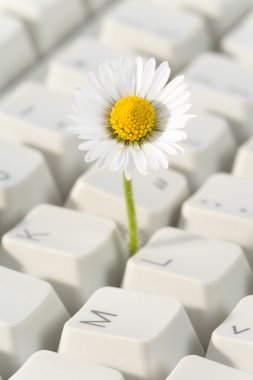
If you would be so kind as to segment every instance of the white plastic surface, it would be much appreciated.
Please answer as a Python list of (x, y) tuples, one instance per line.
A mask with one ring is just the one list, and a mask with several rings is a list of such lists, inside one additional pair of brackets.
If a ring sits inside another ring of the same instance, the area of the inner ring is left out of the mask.
[(5, 259), (13, 265), (13, 269), (18, 268), (23, 272), (46, 280), (52, 284), (69, 311), (73, 314), (80, 309), (93, 292), (99, 288), (106, 285), (119, 286), (122, 277), (127, 256), (127, 245), (123, 244), (121, 236), (114, 222), (87, 214), (59, 207), (47, 205), (40, 205), (30, 212), (20, 224), (3, 236), (2, 243), (7, 254)]
[(184, 306), (199, 337), (205, 349), (207, 348), (212, 332), (227, 316), (241, 298), (253, 292), (253, 283), (252, 272), (240, 246), (222, 241), (206, 239), (179, 229), (171, 228), (165, 228), (156, 232), (148, 243), (134, 256), (128, 260), (122, 288), (175, 298)]
[(35, 352), (42, 349), (56, 350), (63, 325), (69, 317), (67, 312), (62, 303), (53, 289), (48, 283), (0, 266), (0, 363), (1, 373), (4, 380), (8, 378)]
[(203, 351), (195, 332), (182, 306), (174, 299), (141, 293), (115, 288), (102, 288), (94, 294), (80, 311), (65, 324), (58, 352), (79, 357), (93, 364), (101, 364), (121, 371), (127, 379), (149, 380), (154, 379), (163, 380), (182, 357), (191, 353), (203, 355)]

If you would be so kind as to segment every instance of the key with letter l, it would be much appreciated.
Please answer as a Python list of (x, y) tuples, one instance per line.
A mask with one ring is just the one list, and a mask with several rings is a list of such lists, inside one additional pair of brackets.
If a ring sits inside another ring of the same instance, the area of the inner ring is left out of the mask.
[(240, 299), (253, 291), (253, 285), (252, 272), (240, 246), (222, 241), (206, 239), (182, 230), (171, 228), (163, 228), (155, 233), (147, 244), (138, 253), (128, 260), (122, 288), (175, 298), (184, 306), (199, 337), (204, 347), (207, 348), (212, 332), (228, 315)]

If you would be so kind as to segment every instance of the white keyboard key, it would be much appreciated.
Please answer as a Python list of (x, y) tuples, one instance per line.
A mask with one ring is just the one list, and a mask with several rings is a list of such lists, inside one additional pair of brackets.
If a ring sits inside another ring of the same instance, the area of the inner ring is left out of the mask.
[(170, 376), (165, 380), (253, 380), (253, 377), (248, 374), (229, 367), (217, 363), (197, 356), (188, 356), (181, 360), (181, 361)]
[(34, 49), (30, 40), (27, 32), (24, 26), (21, 21), (15, 18), (8, 15), (0, 14), (0, 57), (1, 55), (0, 64), (0, 90), (12, 80), (22, 73), (26, 69), (35, 61), (36, 55)]
[(213, 360), (250, 373), (253, 374), (253, 364), (252, 360), (253, 352), (253, 296), (252, 295), (242, 299), (230, 315), (213, 333), (207, 353), (207, 357)]
[(13, 269), (18, 269), (23, 272), (50, 282), (70, 312), (75, 313), (98, 288), (108, 285), (119, 286), (121, 281), (127, 256), (125, 245), (115, 224), (109, 220), (50, 205), (41, 205), (32, 210), (20, 224), (3, 236), (2, 243), (6, 253), (6, 258), (10, 263), (14, 263)]
[(170, 160), (170, 167), (181, 172), (185, 175), (190, 185), (192, 190), (196, 190), (212, 173), (219, 171), (227, 171), (231, 169), (231, 162), (236, 150), (236, 143), (226, 120), (220, 117), (206, 113), (197, 113), (196, 118), (190, 120), (185, 129), (185, 131), (188, 135), (188, 139), (182, 142), (181, 144), (184, 149), (184, 154), (180, 155), (172, 156)]
[(190, 198), (183, 204), (182, 211), (182, 215), (180, 225), (184, 228), (194, 233), (208, 237), (218, 239), (222, 239), (236, 243), (242, 246), (252, 267), (253, 265), (253, 181), (248, 179), (240, 178), (236, 178), (231, 175), (219, 173), (211, 176), (201, 188)]
[(58, 352), (79, 357), (93, 364), (101, 364), (121, 371), (127, 379), (149, 380), (154, 379), (163, 380), (182, 357), (191, 353), (203, 355), (203, 350), (184, 310), (177, 300), (114, 288), (102, 288), (95, 293), (80, 311), (65, 324)]
[(123, 376), (118, 371), (100, 366), (87, 364), (78, 358), (70, 357), (72, 356), (63, 355), (48, 351), (39, 351), (31, 356), (18, 372), (12, 376), (9, 380), (82, 380), (124, 380)]
[[(185, 178), (180, 174), (171, 170), (166, 171), (162, 170), (150, 172), (148, 176), (143, 176), (136, 173), (134, 177), (133, 191), (137, 206), (136, 210), (138, 222), (141, 232), (141, 239), (143, 243), (158, 229), (169, 224), (176, 224), (179, 210), (182, 203), (189, 195), (188, 185)], [(107, 169), (97, 171), (92, 169), (79, 178), (71, 191), (66, 205), (71, 208), (90, 213), (110, 218), (120, 225), (123, 232), (127, 230), (127, 217), (122, 177)]]
[(39, 150), (43, 153), (60, 189), (61, 193), (66, 196), (77, 177), (84, 171), (84, 163), (81, 153), (78, 149), (78, 139), (67, 131), (69, 124), (68, 118), (71, 108), (70, 100), (49, 90), (45, 87), (36, 83), (24, 83), (15, 90), (9, 96), (4, 99), (0, 105), (0, 138), (10, 141), (26, 144)]
[(43, 202), (50, 202), (58, 204), (60, 201), (60, 196), (57, 189), (51, 174), (42, 155), (38, 151), (18, 145), (5, 142), (0, 139), (0, 236), (6, 231), (18, 222), (36, 205)]
[(211, 29), (212, 33), (215, 37), (219, 37), (236, 23), (247, 11), (250, 7), (250, 0), (244, 0), (242, 1), (234, 0), (173, 0), (153, 0), (156, 2), (161, 4), (174, 5), (182, 7), (198, 13), (205, 17)]
[(71, 44), (55, 56), (53, 58), (50, 64), (47, 76), (47, 84), (51, 89), (63, 94), (69, 95), (73, 95), (77, 86), (83, 85), (87, 79), (87, 73), (92, 70), (93, 71), (97, 68), (100, 63), (107, 59), (119, 59), (120, 56), (128, 54), (119, 50), (113, 49), (103, 44), (97, 39), (93, 37), (82, 37)]
[(177, 70), (181, 68), (185, 65), (203, 50), (209, 46), (209, 38), (204, 20), (199, 16), (183, 11), (172, 9), (154, 4), (145, 0), (132, 0), (130, 1), (121, 3), (106, 15), (101, 32), (102, 39), (113, 46), (122, 47), (135, 50), (148, 55), (153, 55), (159, 60), (168, 60), (173, 69)]
[(191, 87), (193, 103), (196, 108), (200, 110), (209, 111), (213, 112), (226, 118), (230, 123), (235, 136), (239, 143), (245, 141), (253, 132), (253, 68), (247, 68), (243, 66), (238, 62), (221, 54), (208, 52), (203, 54), (199, 57), (190, 65), (186, 71), (186, 80), (190, 83)]
[(244, 144), (238, 149), (234, 164), (233, 170), (233, 174), (238, 177), (253, 179), (253, 173), (252, 169), (253, 165), (253, 138), (251, 138)]
[(207, 348), (212, 332), (226, 317), (241, 298), (253, 291), (253, 282), (252, 273), (240, 246), (231, 243), (215, 240), (208, 240), (184, 231), (172, 228), (165, 228), (158, 231), (151, 239), (146, 246), (139, 251), (135, 256), (128, 260), (122, 288), (176, 298), (184, 307), (202, 343), (203, 347)]
[(41, 349), (56, 350), (59, 341), (62, 328), (64, 323), (68, 320), (69, 316), (63, 305), (53, 289), (48, 283), (5, 268), (0, 266), (0, 367), (4, 380), (14, 373), (33, 353)]
[(44, 53), (54, 46), (56, 44), (82, 23), (84, 19), (87, 15), (87, 11), (80, 0), (73, 0), (69, 1), (63, 0), (3, 0), (1, 6), (1, 8), (9, 12), (22, 19), (26, 25), (36, 48), (39, 53)]
[(221, 45), (224, 52), (233, 56), (244, 63), (252, 66), (253, 62), (253, 45), (252, 41), (253, 29), (253, 12), (252, 10), (244, 20), (234, 29), (223, 38), (221, 42)]

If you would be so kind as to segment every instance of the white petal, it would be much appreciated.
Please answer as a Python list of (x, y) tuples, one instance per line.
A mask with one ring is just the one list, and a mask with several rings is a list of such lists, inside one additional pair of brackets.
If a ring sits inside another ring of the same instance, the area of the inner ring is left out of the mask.
[(177, 87), (181, 84), (184, 79), (184, 77), (185, 76), (181, 75), (179, 76), (178, 76), (171, 81), (165, 86), (157, 100), (163, 102)]
[(131, 152), (134, 162), (135, 165), (137, 169), (142, 175), (146, 175), (148, 173), (147, 170), (148, 164), (147, 166), (147, 161), (145, 155), (142, 150), (138, 145), (133, 145), (135, 146), (131, 146)]
[(153, 80), (155, 70), (156, 62), (154, 58), (150, 58), (145, 65), (143, 70), (141, 88), (140, 86), (139, 96), (145, 98), (152, 82)]
[(183, 105), (187, 102), (189, 102), (189, 100), (191, 96), (191, 92), (187, 91), (185, 92), (175, 100), (169, 104), (168, 103), (168, 108), (171, 110), (175, 109)]
[(166, 130), (163, 134), (161, 138), (161, 139), (163, 138), (173, 143), (179, 142), (184, 140), (187, 139), (187, 135), (184, 131), (180, 130), (175, 130), (176, 129), (172, 130)]
[(126, 160), (126, 164), (124, 170), (124, 174), (127, 179), (130, 180), (133, 176), (135, 169), (135, 168), (132, 155), (129, 148), (128, 150), (127, 148), (126, 153), (127, 155)]
[(151, 101), (157, 97), (161, 92), (168, 80), (170, 75), (171, 70), (167, 62), (162, 62), (159, 66), (155, 72), (154, 75), (152, 83), (146, 97), (147, 97), (147, 99)]
[(192, 104), (188, 103), (175, 109), (171, 111), (171, 114), (173, 117), (182, 115), (186, 113), (187, 112), (189, 111), (192, 106)]
[(141, 88), (143, 72), (143, 65), (144, 67), (143, 59), (141, 57), (137, 57), (136, 60), (136, 85), (135, 94), (138, 96)]
[(103, 141), (94, 148), (89, 151), (85, 156), (85, 161), (87, 162), (91, 162), (96, 160), (107, 155), (113, 148), (116, 144), (117, 143), (115, 140), (111, 140), (107, 139)]

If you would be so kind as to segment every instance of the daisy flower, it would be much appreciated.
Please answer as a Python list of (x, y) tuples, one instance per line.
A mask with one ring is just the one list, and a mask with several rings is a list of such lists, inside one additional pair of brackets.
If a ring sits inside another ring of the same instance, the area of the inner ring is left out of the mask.
[(84, 140), (78, 148), (85, 151), (85, 161), (90, 163), (95, 162), (97, 168), (109, 167), (112, 171), (124, 173), (125, 189), (129, 220), (130, 233), (134, 226), (135, 221), (131, 182), (135, 170), (144, 175), (148, 173), (148, 169), (167, 169), (169, 164), (169, 157), (183, 150), (177, 143), (186, 139), (188, 135), (182, 130), (192, 115), (187, 114), (192, 105), (189, 103), (190, 95), (182, 75), (169, 82), (171, 70), (167, 62), (163, 62), (156, 69), (156, 62), (153, 57), (146, 61), (139, 57), (134, 60), (122, 57), (117, 61), (107, 61), (99, 66), (97, 73), (89, 72), (88, 83), (76, 92), (73, 109), (74, 113), (71, 118), (74, 124), (71, 131), (77, 134), (80, 139)]

